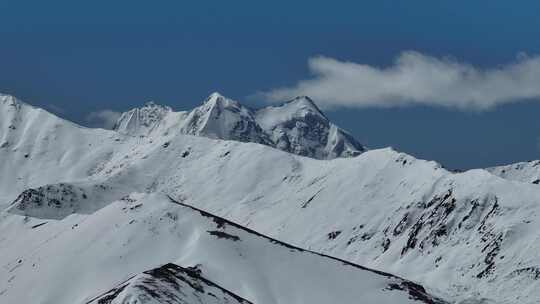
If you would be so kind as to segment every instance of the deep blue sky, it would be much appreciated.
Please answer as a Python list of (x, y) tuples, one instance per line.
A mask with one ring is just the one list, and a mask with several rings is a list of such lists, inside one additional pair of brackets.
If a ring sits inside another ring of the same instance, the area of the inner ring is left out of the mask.
[[(102, 109), (125, 110), (151, 99), (178, 109), (187, 109), (199, 104), (210, 92), (217, 91), (248, 104), (256, 102), (247, 98), (255, 92), (290, 85), (309, 76), (306, 62), (309, 57), (319, 55), (379, 66), (389, 65), (402, 50), (415, 50), (431, 56), (450, 56), (481, 67), (490, 67), (513, 60), (517, 53), (540, 54), (540, 2), (536, 1), (344, 1), (337, 2), (319, 1), (50, 1), (0, 0), (0, 92), (12, 94), (32, 104), (48, 108), (69, 119), (82, 123), (89, 112)], [(500, 107), (486, 112), (474, 113), (428, 107), (411, 107), (387, 109), (344, 109), (326, 113), (336, 122), (371, 147), (391, 146), (419, 157), (436, 160), (451, 168), (479, 167), (539, 158), (540, 102), (529, 101)]]

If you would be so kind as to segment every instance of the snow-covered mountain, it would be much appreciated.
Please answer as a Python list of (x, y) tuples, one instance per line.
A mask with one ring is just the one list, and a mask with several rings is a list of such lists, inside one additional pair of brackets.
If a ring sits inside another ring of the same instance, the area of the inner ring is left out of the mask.
[(10, 96), (0, 95), (0, 205), (5, 205), (13, 200), (13, 196), (27, 189), (57, 182), (81, 180), (86, 179), (99, 169), (99, 164), (113, 156), (120, 145), (119, 138), (116, 132), (100, 129), (88, 129), (59, 118), (41, 109), (30, 106)]
[(170, 108), (150, 103), (141, 108), (137, 108), (122, 114), (115, 127), (118, 132), (135, 136), (147, 136), (159, 134), (166, 134), (170, 132), (202, 136), (218, 139), (235, 140), (243, 142), (251, 142), (263, 144), (296, 154), (321, 159), (330, 159), (338, 157), (349, 157), (356, 156), (365, 151), (364, 147), (345, 131), (333, 124), (328, 119), (308, 97), (299, 97), (285, 103), (280, 106), (263, 108), (258, 110), (248, 108), (233, 100), (224, 97), (217, 93), (212, 93), (202, 105), (189, 112), (175, 112)]
[[(20, 200), (0, 217), (2, 270), (0, 277), (0, 298), (3, 303), (207, 303), (357, 303), (419, 303), (435, 304), (444, 302), (431, 296), (419, 285), (385, 273), (370, 270), (354, 264), (306, 251), (267, 237), (221, 218), (173, 200), (162, 194), (131, 193), (118, 200), (109, 202), (105, 206), (87, 214), (73, 212), (61, 220), (49, 216), (50, 209), (71, 211), (70, 206), (63, 203), (52, 205), (40, 200)], [(81, 200), (97, 205), (93, 196), (89, 195)], [(34, 216), (28, 217), (21, 215), (29, 207)]]
[(178, 114), (175, 115), (170, 107), (158, 105), (154, 102), (149, 102), (140, 108), (136, 108), (122, 114), (113, 127), (113, 129), (125, 134), (129, 134), (135, 136), (145, 136), (154, 133), (165, 132), (177, 122), (181, 117), (170, 117), (173, 116), (178, 116)]
[[(163, 195), (207, 211), (285, 242), (419, 282), (431, 292), (461, 303), (536, 303), (540, 296), (540, 246), (538, 242), (540, 203), (540, 187), (534, 184), (507, 180), (481, 169), (458, 173), (449, 172), (434, 162), (426, 161), (389, 149), (369, 150), (356, 157), (321, 160), (300, 156), (275, 149), (260, 141), (227, 140), (207, 133), (187, 132), (185, 121), (206, 122), (211, 116), (169, 111), (144, 133), (131, 133), (139, 127), (114, 131), (82, 128), (40, 110), (21, 104), (24, 113), (43, 112), (45, 125), (32, 118), (34, 114), (21, 114), (18, 123), (22, 128), (11, 129), (7, 123), (0, 130), (0, 141), (10, 142), (0, 154), (0, 203), (5, 209), (1, 220), (0, 256), (11, 254), (9, 259), (0, 259), (3, 269), (12, 269), (21, 249), (41, 257), (51, 257), (60, 244), (69, 244), (82, 235), (71, 235), (71, 227), (83, 220), (95, 229), (95, 237), (81, 237), (118, 246), (142, 228), (137, 226), (124, 234), (109, 236), (105, 231), (114, 231), (115, 225), (141, 225), (151, 220), (143, 217), (131, 224), (131, 216), (121, 223), (118, 209), (134, 207), (124, 202), (138, 196), (148, 208), (169, 208), (170, 202), (163, 199)], [(255, 122), (264, 131), (291, 119), (277, 107), (256, 111), (247, 109), (238, 115), (218, 114), (226, 122), (246, 119), (245, 125)], [(172, 255), (121, 273), (136, 275), (171, 262), (185, 268), (195, 264), (179, 262)], [(203, 268), (203, 278), (255, 303), (259, 303), (215, 276), (206, 276)], [(119, 253), (93, 242), (76, 241), (75, 245), (89, 250), (88, 257), (97, 252)], [(3, 287), (9, 291), (10, 275), (0, 275), (0, 300)], [(123, 281), (115, 279), (99, 288), (103, 293), (113, 289)], [(193, 130), (214, 130), (205, 123), (192, 123)], [(276, 142), (273, 132), (265, 131), (266, 139)], [(42, 248), (44, 240), (53, 240), (48, 251)], [(10, 115), (4, 102), (0, 115)], [(234, 102), (222, 107), (244, 108)], [(160, 236), (167, 227), (156, 224)], [(273, 117), (269, 123), (260, 117)], [(231, 126), (219, 122), (212, 126)]]

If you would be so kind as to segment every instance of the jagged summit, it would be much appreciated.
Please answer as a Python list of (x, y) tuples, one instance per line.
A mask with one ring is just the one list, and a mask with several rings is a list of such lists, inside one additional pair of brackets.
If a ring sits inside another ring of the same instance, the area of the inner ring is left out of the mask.
[(316, 113), (326, 118), (325, 114), (320, 109), (312, 99), (308, 96), (298, 96), (282, 104), (274, 107), (287, 108), (295, 108), (300, 111)]
[[(114, 125), (113, 130), (124, 135), (139, 137), (149, 137), (183, 134), (208, 137), (210, 138), (262, 144), (295, 154), (318, 159), (329, 159), (356, 156), (367, 150), (348, 133), (332, 123), (308, 96), (300, 96), (279, 105), (255, 109), (246, 106), (215, 91), (207, 97), (201, 105), (190, 111), (175, 112), (171, 107), (159, 104), (153, 101), (146, 102), (143, 106), (122, 113)], [(0, 95), (0, 105), (2, 130), (17, 130), (24, 121), (31, 122), (39, 116), (41, 120), (45, 119), (53, 121), (60, 119), (44, 110), (27, 105), (11, 95)]]
[(189, 112), (182, 124), (182, 133), (220, 139), (259, 143), (272, 146), (272, 142), (269, 141), (268, 137), (256, 121), (252, 111), (238, 102), (225, 97), (218, 93), (212, 93), (205, 101), (202, 105)]
[(172, 110), (170, 107), (163, 105), (158, 104), (154, 101), (151, 100), (151, 101), (146, 102), (141, 109), (151, 111), (157, 109), (161, 109), (169, 111), (173, 111)]
[(278, 106), (271, 106), (261, 109), (256, 112), (256, 116), (257, 120), (263, 129), (267, 132), (277, 148), (293, 153), (320, 159), (329, 159), (341, 157), (349, 157), (356, 156), (366, 150), (363, 145), (358, 142), (349, 134), (331, 122), (309, 97), (305, 96), (301, 96), (293, 99)]
[(2, 102), (2, 104), (13, 104), (18, 101), (17, 100), (16, 98), (10, 95), (6, 94), (0, 93), (0, 102)]
[(167, 106), (158, 105), (153, 101), (149, 101), (139, 108), (136, 108), (122, 114), (115, 124), (113, 129), (121, 133), (133, 135), (147, 135), (160, 126), (167, 115), (173, 112), (171, 108)]
[(213, 102), (220, 101), (226, 101), (231, 102), (232, 100), (226, 97), (220, 93), (216, 91), (216, 92), (211, 93), (205, 100), (203, 103)]
[(173, 112), (171, 108), (150, 103), (140, 108), (134, 109), (122, 114), (115, 127), (118, 132), (135, 136), (145, 136), (178, 133), (228, 140), (234, 140), (244, 142), (252, 142), (271, 146), (295, 154), (320, 159), (326, 159), (355, 156), (366, 150), (352, 136), (332, 123), (308, 96), (299, 96), (278, 106), (271, 106), (254, 110), (224, 96), (218, 92), (214, 92), (205, 99), (201, 106), (187, 112)]
[(197, 107), (198, 108), (209, 110), (218, 110), (220, 111), (224, 109), (239, 109), (245, 107), (238, 102), (232, 99), (226, 97), (218, 92), (214, 92), (208, 96), (204, 101), (201, 106)]
[(21, 101), (15, 97), (11, 95), (5, 94), (0, 93), (0, 106), (6, 107), (4, 106), (13, 107), (17, 109), (20, 110), (21, 107), (26, 104)]

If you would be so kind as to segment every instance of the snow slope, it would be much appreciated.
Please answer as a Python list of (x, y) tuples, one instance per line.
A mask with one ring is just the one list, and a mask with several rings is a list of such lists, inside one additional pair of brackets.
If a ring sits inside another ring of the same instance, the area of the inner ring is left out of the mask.
[[(537, 185), (503, 179), (485, 170), (472, 170), (461, 173), (449, 172), (436, 163), (417, 159), (390, 149), (371, 150), (352, 158), (321, 160), (298, 156), (259, 144), (208, 138), (205, 134), (185, 135), (181, 125), (177, 125), (173, 119), (141, 137), (119, 132), (81, 128), (48, 114), (47, 119), (57, 128), (41, 127), (27, 116), (20, 122), (29, 132), (15, 134), (7, 125), (0, 130), (2, 137), (11, 136), (9, 141), (18, 144), (0, 150), (0, 198), (11, 216), (27, 216), (31, 219), (51, 219), (66, 221), (75, 213), (91, 216), (109, 208), (108, 202), (117, 201), (133, 192), (164, 193), (176, 199), (226, 218), (280, 240), (420, 282), (431, 290), (444, 293), (446, 298), (467, 301), (493, 301), (501, 303), (536, 303), (540, 296), (539, 215), (540, 189)], [(279, 119), (268, 122), (252, 115), (262, 129), (268, 129), (268, 125), (280, 125)], [(138, 270), (136, 274), (174, 261), (165, 260)], [(266, 109), (275, 117), (287, 116), (278, 110)], [(20, 147), (39, 152), (25, 157)], [(83, 193), (88, 197), (100, 197), (98, 201), (84, 202)], [(37, 200), (48, 208), (31, 208)], [(23, 228), (12, 226), (12, 234)], [(57, 195), (64, 192), (69, 193), (62, 199)], [(41, 238), (51, 238), (53, 234), (49, 232)], [(25, 201), (35, 202), (23, 208)], [(43, 111), (32, 108), (24, 111)], [(178, 116), (187, 117), (187, 112)], [(49, 141), (37, 139), (47, 137)]]
[(536, 161), (521, 162), (503, 166), (492, 167), (485, 169), (493, 174), (509, 180), (519, 181), (528, 183), (539, 184), (540, 182), (540, 160), (534, 160)]
[(0, 173), (0, 205), (5, 205), (13, 200), (13, 195), (29, 188), (57, 182), (64, 180), (72, 181), (85, 179), (100, 168), (94, 166), (107, 160), (113, 155), (118, 143), (119, 138), (116, 132), (99, 129), (90, 129), (79, 126), (59, 118), (41, 109), (30, 106), (10, 96), (0, 94)]
[[(49, 209), (60, 210), (66, 206), (52, 206), (34, 201), (28, 202), (22, 208), (18, 208), (22, 201), (0, 215), (0, 229), (2, 236), (0, 243), (1, 268), (0, 277), (0, 302), (5, 303), (106, 303), (114, 298), (114, 303), (228, 303), (334, 303), (444, 303), (426, 293), (421, 286), (388, 274), (374, 271), (356, 265), (303, 250), (269, 238), (228, 221), (170, 199), (162, 194), (131, 193), (118, 200), (112, 202), (90, 214), (72, 213), (60, 220), (48, 217)], [(10, 211), (24, 209), (34, 204), (33, 211), (43, 209), (42, 218), (26, 217)], [(85, 200), (92, 202), (95, 198), (90, 194)]]

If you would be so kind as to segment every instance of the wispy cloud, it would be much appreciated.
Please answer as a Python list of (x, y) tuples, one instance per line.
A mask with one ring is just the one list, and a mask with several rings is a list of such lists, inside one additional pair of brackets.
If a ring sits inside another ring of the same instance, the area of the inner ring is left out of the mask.
[(107, 129), (112, 129), (117, 121), (121, 114), (122, 113), (111, 110), (106, 109), (101, 111), (92, 112), (87, 115), (86, 119), (92, 126), (99, 127)]
[(308, 65), (314, 77), (300, 81), (294, 86), (276, 89), (261, 94), (269, 101), (285, 100), (298, 95), (307, 95), (313, 97), (322, 107), (389, 107), (409, 105), (429, 105), (456, 108), (464, 110), (484, 110), (503, 104), (540, 97), (540, 56), (518, 55), (515, 61), (491, 68), (482, 69), (469, 64), (446, 58), (438, 58), (411, 51), (400, 53), (392, 65), (384, 68), (351, 62), (341, 61), (326, 57), (309, 58)]

